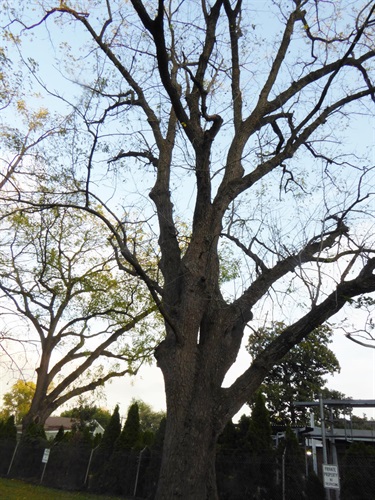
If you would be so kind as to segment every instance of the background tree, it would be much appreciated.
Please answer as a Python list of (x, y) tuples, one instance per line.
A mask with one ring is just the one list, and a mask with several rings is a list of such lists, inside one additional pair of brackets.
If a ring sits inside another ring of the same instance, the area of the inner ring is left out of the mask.
[[(49, 170), (61, 171), (76, 188), (63, 193), (59, 175), (50, 191), (20, 188), (3, 196), (4, 202), (49, 209), (57, 206), (78, 207), (97, 216), (108, 231), (121, 269), (145, 283), (165, 322), (165, 337), (154, 353), (164, 376), (167, 402), (167, 421), (160, 478), (156, 498), (216, 499), (215, 471), (216, 442), (225, 425), (255, 393), (266, 375), (293, 347), (359, 295), (374, 293), (373, 162), (366, 158), (364, 133), (355, 141), (350, 139), (357, 129), (365, 130), (374, 102), (374, 4), (366, 2), (325, 2), (306, 0), (268, 2), (260, 8), (249, 2), (223, 0), (145, 4), (140, 0), (61, 5), (45, 0), (34, 9), (10, 7), (4, 24), (13, 37), (44, 39), (39, 63), (47, 62), (48, 72), (32, 68), (51, 100), (52, 94), (70, 108), (72, 127), (57, 147), (57, 137), (50, 138), (50, 161), (37, 166), (48, 176)], [(263, 324), (265, 311), (288, 324), (230, 386), (224, 386), (225, 375), (236, 360), (248, 322)], [(231, 288), (223, 285), (218, 256), (224, 241), (238, 261), (241, 272)], [(158, 258), (147, 264), (139, 258), (140, 245), (129, 237), (138, 223), (150, 230)], [(58, 78), (52, 79), (51, 52), (47, 52), (50, 33), (63, 44), (52, 42)], [(178, 222), (182, 217), (190, 229), (188, 239), (181, 235)], [(76, 100), (75, 81), (80, 85), (81, 97)], [(31, 164), (25, 179), (31, 177), (36, 164)], [(64, 81), (59, 93), (55, 86)]]
[(101, 480), (102, 491), (110, 492), (115, 494), (128, 495), (133, 493), (139, 455), (142, 445), (142, 435), (139, 416), (138, 404), (134, 402), (129, 407), (126, 420), (120, 434), (114, 444), (114, 448), (107, 466)]
[(17, 440), (17, 430), (14, 415), (12, 415), (7, 418), (0, 417), (0, 450), (1, 448), (0, 457), (0, 473), (5, 476), (8, 472), (9, 469), (9, 465), (11, 462)]
[(116, 406), (105, 429), (103, 436), (96, 450), (93, 458), (92, 467), (93, 477), (91, 483), (93, 489), (100, 492), (105, 490), (106, 486), (108, 483), (107, 476), (113, 472), (113, 469), (110, 465), (110, 458), (114, 450), (115, 444), (121, 433), (121, 425), (118, 404)]
[[(347, 407), (343, 406), (331, 407), (324, 407), (324, 416), (327, 423), (333, 419), (335, 423), (335, 426), (342, 427), (342, 419), (351, 414), (352, 409)], [(321, 391), (323, 399), (334, 399), (338, 400), (347, 399), (351, 399), (349, 397), (339, 391), (328, 389), (327, 387), (323, 387)], [(319, 407), (315, 407), (311, 410), (314, 414), (315, 421), (319, 424), (321, 419), (320, 415), (320, 411)], [(317, 397), (314, 399), (317, 401)]]
[[(0, 270), (0, 290), (3, 294), (0, 315), (4, 319), (13, 315), (18, 315), (30, 331), (30, 341), (37, 342), (40, 348), (40, 358), (36, 370), (37, 376), (29, 412), (23, 414), (25, 427), (33, 420), (43, 424), (46, 418), (63, 403), (103, 385), (109, 379), (135, 373), (142, 362), (149, 357), (156, 332), (151, 321), (144, 321), (153, 311), (144, 288), (134, 278), (126, 279), (126, 274), (118, 275), (117, 266), (111, 247), (90, 218), (82, 212), (74, 214), (60, 208), (51, 212), (29, 213), (15, 213), (7, 218), (8, 227), (3, 229)], [(132, 330), (137, 330), (137, 335), (132, 338)]]
[(142, 444), (142, 437), (138, 404), (139, 403), (135, 402), (130, 405), (128, 410), (127, 417), (122, 430), (115, 444), (115, 448), (123, 450), (131, 450), (138, 447)]
[(17, 437), (17, 428), (16, 428), (14, 415), (12, 415), (7, 418), (1, 419), (0, 422), (0, 440), (10, 440), (15, 442)]
[(72, 418), (75, 422), (78, 428), (80, 429), (86, 426), (91, 430), (94, 431), (98, 423), (105, 429), (111, 419), (111, 415), (108, 410), (87, 404), (82, 403), (78, 406), (71, 409), (63, 411), (61, 414), (62, 417), (68, 417)]
[[(369, 420), (365, 414), (361, 417), (355, 415), (351, 415), (350, 420), (350, 427), (353, 429), (359, 429), (374, 430), (375, 426), (375, 421), (372, 419)], [(337, 425), (336, 422), (335, 425)]]
[(297, 500), (308, 495), (308, 489), (306, 489), (305, 474), (306, 471), (304, 453), (303, 449), (298, 442), (297, 437), (291, 428), (287, 427), (285, 434), (285, 438), (281, 443), (278, 450), (280, 458), (280, 463), (283, 459), (285, 470), (285, 497), (292, 500)]
[[(119, 407), (117, 404), (106, 426), (100, 445), (101, 449), (106, 451), (112, 451), (115, 443), (119, 436), (121, 432), (121, 425), (119, 413)], [(110, 453), (109, 452), (106, 458), (109, 458)]]
[(251, 452), (260, 454), (270, 452), (272, 448), (272, 432), (270, 420), (270, 415), (265, 403), (266, 401), (262, 393), (258, 391), (253, 403), (250, 423), (248, 431), (248, 435), (247, 439), (250, 445)]
[(239, 499), (255, 497), (270, 498), (275, 495), (274, 491), (276, 472), (276, 457), (272, 445), (272, 434), (268, 411), (265, 404), (265, 397), (258, 391), (253, 403), (251, 416), (242, 415), (238, 423), (228, 422), (219, 440), (219, 449), (216, 468), (220, 492), (223, 498)]
[(251, 456), (247, 458), (250, 462), (251, 472), (241, 480), (245, 483), (249, 475), (252, 479), (254, 495), (263, 490), (263, 496), (273, 496), (273, 490), (275, 474), (275, 467), (270, 416), (265, 403), (265, 398), (259, 390), (254, 399), (247, 435), (247, 440), (249, 449)]
[(141, 400), (132, 399), (132, 404), (137, 403), (138, 408), (140, 427), (142, 435), (141, 441), (143, 446), (151, 446), (153, 443), (157, 432), (160, 426), (161, 421), (166, 418), (166, 413), (163, 411), (156, 412), (150, 405)]
[(35, 394), (36, 386), (34, 382), (30, 381), (18, 380), (12, 387), (10, 391), (4, 394), (2, 408), (0, 414), (0, 418), (7, 419), (11, 416), (14, 416), (16, 424), (20, 424), (27, 413), (29, 412), (32, 401)]
[(140, 425), (142, 432), (149, 431), (155, 432), (159, 429), (160, 423), (166, 416), (166, 413), (163, 411), (157, 411), (153, 410), (152, 406), (141, 400), (137, 399), (133, 399), (131, 404), (136, 403), (138, 407), (138, 411), (139, 415)]
[[(332, 331), (330, 327), (323, 325), (314, 330), (307, 339), (301, 342), (290, 350), (278, 364), (274, 366), (264, 380), (262, 390), (266, 397), (267, 407), (270, 412), (272, 423), (300, 425), (306, 425), (306, 408), (295, 408), (294, 403), (298, 401), (313, 401), (317, 399), (322, 391), (326, 382), (324, 376), (335, 373), (340, 371), (340, 365), (334, 353), (328, 346), (331, 341)], [(269, 345), (275, 340), (286, 327), (285, 323), (274, 323), (269, 327), (265, 327), (255, 331), (250, 335), (247, 349), (254, 359)]]

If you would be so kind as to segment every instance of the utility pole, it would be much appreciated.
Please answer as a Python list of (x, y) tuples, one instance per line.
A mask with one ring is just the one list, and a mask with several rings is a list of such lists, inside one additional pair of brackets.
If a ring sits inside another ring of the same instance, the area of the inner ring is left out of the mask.
[[(328, 464), (328, 458), (327, 449), (326, 436), (325, 423), (324, 412), (323, 397), (321, 392), (319, 395), (319, 405), (320, 409), (321, 425), (322, 438), (323, 452), (323, 464), (326, 465)], [(330, 494), (330, 490), (327, 488), (325, 488), (326, 500), (330, 500), (331, 498)]]

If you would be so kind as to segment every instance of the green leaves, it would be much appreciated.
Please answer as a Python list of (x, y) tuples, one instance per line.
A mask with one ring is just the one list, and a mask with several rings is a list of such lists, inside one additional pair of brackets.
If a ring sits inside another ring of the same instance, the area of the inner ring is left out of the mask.
[[(324, 376), (340, 371), (340, 365), (334, 353), (329, 349), (328, 345), (331, 341), (332, 330), (326, 325), (322, 325), (311, 333), (307, 338), (297, 345), (286, 354), (280, 363), (274, 366), (262, 385), (262, 390), (266, 396), (268, 407), (271, 413), (271, 419), (275, 422), (300, 423), (301, 417), (303, 422), (303, 416), (298, 415), (293, 405), (295, 401), (313, 400), (322, 389), (325, 383)], [(250, 336), (247, 348), (252, 357), (256, 358), (272, 341), (282, 334), (287, 325), (281, 322), (275, 322), (270, 327), (257, 330)]]
[(3, 399), (2, 410), (0, 414), (2, 418), (8, 418), (13, 415), (17, 424), (21, 423), (23, 418), (29, 410), (35, 392), (36, 386), (34, 382), (30, 381), (26, 382), (22, 380), (18, 380), (12, 387), (10, 391), (4, 394)]
[[(117, 257), (98, 219), (85, 211), (55, 207), (51, 209), (40, 210), (30, 209), (16, 210), (3, 218), (3, 230), (0, 237), (0, 290), (3, 295), (0, 307), (0, 314), (13, 314), (25, 321), (30, 330), (29, 339), (40, 345), (41, 353), (38, 370), (37, 390), (32, 409), (37, 414), (47, 405), (48, 410), (43, 409), (43, 418), (61, 404), (73, 397), (98, 388), (111, 378), (136, 373), (141, 363), (151, 358), (153, 348), (160, 339), (160, 319), (156, 316), (149, 318), (154, 311), (148, 290), (140, 279), (119, 269)], [(146, 264), (150, 254), (147, 245), (139, 247), (138, 258)], [(55, 386), (48, 395), (46, 389), (55, 379)]]

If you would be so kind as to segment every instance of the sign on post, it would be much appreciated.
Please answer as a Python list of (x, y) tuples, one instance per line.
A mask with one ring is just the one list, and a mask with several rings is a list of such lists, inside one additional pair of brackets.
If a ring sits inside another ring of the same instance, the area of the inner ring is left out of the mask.
[(44, 452), (42, 459), (42, 463), (45, 463), (45, 465), (48, 461), (50, 453), (50, 449), (48, 448), (49, 449), (45, 449)]
[(330, 489), (340, 489), (339, 482), (339, 477), (338, 466), (334, 465), (330, 465), (324, 464), (323, 467), (323, 475), (324, 487)]
[(48, 448), (44, 450), (44, 453), (42, 458), (42, 462), (44, 465), (40, 481), (40, 483), (42, 483), (44, 476), (46, 468), (50, 453), (50, 448), (49, 450)]

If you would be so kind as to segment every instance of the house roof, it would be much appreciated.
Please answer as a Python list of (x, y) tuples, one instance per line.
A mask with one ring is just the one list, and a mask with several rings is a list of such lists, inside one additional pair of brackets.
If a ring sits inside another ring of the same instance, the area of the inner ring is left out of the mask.
[[(76, 420), (70, 417), (66, 417), (50, 416), (46, 420), (44, 427), (45, 433), (56, 433), (63, 426), (64, 431), (68, 431), (72, 430), (72, 427)], [(96, 427), (94, 431), (94, 435), (98, 433), (104, 434), (104, 429), (95, 419)], [(20, 423), (17, 427), (17, 430), (20, 434), (22, 431), (22, 426)]]
[(45, 425), (44, 427), (45, 431), (52, 430), (59, 430), (61, 426), (62, 427), (66, 430), (71, 430), (74, 422), (74, 420), (69, 417), (59, 417), (51, 416), (46, 419)]

